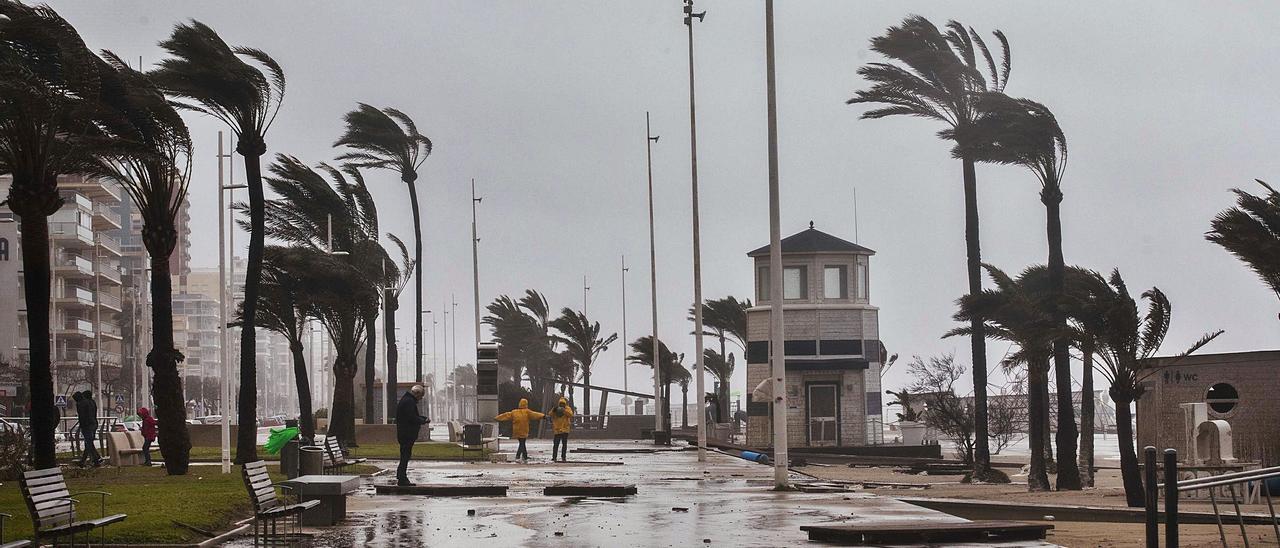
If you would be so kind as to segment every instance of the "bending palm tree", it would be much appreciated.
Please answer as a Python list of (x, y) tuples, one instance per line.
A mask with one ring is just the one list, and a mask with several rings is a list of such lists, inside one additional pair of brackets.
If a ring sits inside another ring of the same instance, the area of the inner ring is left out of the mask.
[(639, 338), (629, 344), (632, 354), (626, 358), (633, 363), (646, 365), (657, 370), (659, 375), (662, 394), (655, 394), (655, 397), (662, 397), (663, 409), (655, 409), (655, 413), (662, 413), (665, 418), (664, 424), (670, 425), (670, 393), (671, 383), (679, 378), (679, 373), (676, 369), (682, 357), (669, 350), (667, 346), (659, 339), (657, 346), (659, 350), (659, 355), (656, 361), (653, 352), (655, 346), (651, 334)]
[(735, 358), (733, 354), (726, 356), (711, 349), (704, 349), (704, 366), (720, 383), (721, 390), (715, 395), (718, 400), (716, 422), (728, 422), (727, 403), (728, 386), (735, 368)]
[[(872, 88), (859, 91), (848, 103), (880, 103), (886, 106), (863, 113), (862, 118), (874, 119), (897, 115), (917, 116), (942, 122), (947, 128), (938, 134), (961, 145), (960, 136), (981, 114), (976, 103), (978, 93), (986, 91), (1003, 91), (1010, 72), (1009, 44), (1001, 31), (994, 32), (1002, 47), (1002, 62), (999, 68), (980, 34), (952, 20), (945, 34), (924, 17), (910, 16), (899, 26), (889, 28), (884, 35), (872, 39), (872, 49), (898, 63), (871, 63), (857, 70), (860, 75), (872, 82)], [(990, 453), (988, 441), (986, 351), (982, 318), (973, 318), (970, 323), (975, 410), (975, 476), (981, 480), (1004, 475), (990, 469)], [(969, 294), (977, 295), (982, 289), (975, 165), (975, 158), (962, 156), (963, 182), (965, 205), (965, 232)], [(986, 66), (979, 68), (979, 51)]]
[[(726, 340), (731, 337), (741, 350), (745, 351), (747, 318), (746, 312), (752, 305), (751, 300), (738, 301), (733, 295), (720, 299), (708, 299), (703, 305), (703, 317), (704, 335), (714, 336), (720, 343), (719, 356), (730, 360), (729, 365), (730, 373), (732, 370), (732, 357), (727, 353)], [(720, 389), (717, 395), (720, 420), (727, 418), (730, 387), (730, 377), (718, 377), (721, 382)], [(691, 306), (689, 320), (693, 322), (693, 310)], [(706, 360), (704, 355), (704, 366)]]
[(584, 385), (583, 394), (584, 400), (582, 408), (585, 414), (591, 414), (589, 389), (592, 365), (600, 353), (607, 350), (609, 345), (617, 340), (617, 333), (601, 338), (601, 326), (599, 322), (590, 322), (583, 312), (577, 312), (565, 307), (561, 312), (561, 316), (550, 322), (550, 326), (561, 333), (553, 338), (564, 344), (568, 352), (578, 364), (581, 371)]
[(1078, 490), (1083, 487), (1076, 459), (1076, 445), (1077, 433), (1071, 387), (1070, 356), (1070, 341), (1065, 330), (1066, 316), (1060, 304), (1065, 296), (1066, 267), (1063, 254), (1060, 207), (1063, 197), (1061, 182), (1067, 157), (1065, 137), (1053, 113), (1044, 105), (1029, 100), (1012, 98), (998, 92), (989, 92), (981, 95), (977, 105), (983, 115), (977, 122), (955, 132), (969, 132), (973, 135), (958, 136), (956, 152), (959, 157), (969, 157), (983, 162), (1022, 166), (1031, 171), (1041, 183), (1040, 199), (1046, 210), (1046, 230), (1048, 242), (1048, 273), (1051, 296), (1046, 301), (1054, 322), (1060, 328), (1061, 336), (1053, 342), (1053, 361), (1057, 387), (1057, 420), (1058, 472), (1056, 480), (1058, 490)]
[(1280, 193), (1262, 180), (1256, 181), (1268, 191), (1262, 196), (1251, 194), (1240, 189), (1231, 190), (1237, 197), (1237, 206), (1223, 211), (1214, 217), (1211, 223), (1212, 230), (1206, 235), (1206, 239), (1219, 245), (1248, 265), (1276, 295), (1280, 298)]
[[(237, 137), (236, 151), (244, 158), (249, 200), (250, 234), (244, 293), (243, 326), (241, 330), (240, 380), (238, 418), (241, 425), (256, 425), (257, 388), (256, 351), (256, 316), (264, 246), (264, 196), (261, 172), (261, 157), (266, 151), (265, 135), (278, 113), (285, 91), (285, 78), (282, 68), (265, 52), (253, 48), (228, 46), (213, 29), (197, 21), (176, 26), (171, 36), (160, 44), (172, 57), (163, 60), (151, 76), (165, 92), (184, 101), (176, 106), (215, 117), (230, 127)], [(240, 428), (237, 435), (235, 463), (242, 464), (256, 460), (256, 431), (252, 428)]]
[[(50, 299), (49, 217), (64, 204), (58, 192), (58, 175), (83, 173), (92, 160), (78, 140), (93, 130), (99, 90), (99, 59), (87, 48), (74, 28), (53, 10), (43, 6), (32, 7), (12, 0), (0, 0), (0, 173), (13, 176), (8, 195), (4, 202), (20, 219), (24, 292), (27, 303), (47, 303)], [(56, 465), (55, 433), (59, 414), (55, 405), (50, 349), (50, 316), (48, 306), (28, 307), (30, 412), (35, 466), (42, 469)]]
[(143, 220), (142, 239), (150, 257), (153, 346), (145, 361), (154, 373), (154, 395), (159, 426), (159, 442), (167, 472), (173, 476), (187, 473), (191, 443), (187, 428), (182, 383), (177, 364), (185, 358), (175, 347), (173, 329), (172, 284), (170, 272), (170, 257), (178, 242), (176, 221), (187, 195), (191, 162), (191, 140), (183, 120), (146, 75), (131, 68), (113, 53), (104, 52), (108, 65), (103, 71), (103, 100), (113, 115), (102, 125), (108, 134), (99, 150), (98, 174), (119, 183), (137, 207)]
[[(969, 322), (976, 317), (985, 322), (985, 333), (994, 338), (1011, 342), (1018, 346), (1018, 351), (1003, 358), (1002, 365), (1009, 368), (1024, 366), (1028, 369), (1028, 394), (1029, 444), (1031, 448), (1031, 457), (1028, 487), (1030, 491), (1044, 491), (1049, 489), (1046, 453), (1042, 448), (1046, 447), (1048, 437), (1048, 362), (1052, 352), (1052, 343), (1061, 333), (1045, 303), (1047, 296), (1047, 279), (1045, 267), (1039, 265), (1027, 268), (1016, 280), (994, 266), (984, 264), (996, 288), (965, 296), (958, 300), (958, 310), (954, 317), (958, 321)], [(972, 327), (966, 326), (949, 331), (945, 336), (972, 336)]]
[(393, 234), (386, 234), (400, 250), (401, 258), (401, 267), (394, 277), (387, 273), (389, 284), (383, 289), (384, 317), (384, 336), (386, 341), (385, 360), (386, 364), (385, 399), (387, 417), (394, 417), (397, 403), (398, 367), (398, 351), (396, 337), (396, 312), (399, 307), (399, 299), (417, 263), (409, 256), (405, 245), (402, 240)]
[(333, 146), (346, 146), (356, 151), (339, 156), (339, 160), (350, 162), (358, 167), (396, 170), (408, 188), (414, 225), (414, 262), (418, 267), (415, 273), (415, 378), (418, 383), (423, 382), (422, 350), (423, 322), (422, 318), (423, 302), (422, 233), (416, 185), (418, 169), (432, 151), (432, 142), (425, 136), (420, 134), (413, 121), (401, 111), (391, 108), (381, 110), (361, 102), (357, 109), (345, 114), (346, 132)]

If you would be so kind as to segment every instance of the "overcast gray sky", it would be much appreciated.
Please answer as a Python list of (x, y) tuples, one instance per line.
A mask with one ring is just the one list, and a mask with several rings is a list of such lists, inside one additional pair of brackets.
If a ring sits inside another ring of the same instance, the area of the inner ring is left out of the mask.
[[(1175, 310), (1166, 351), (1176, 352), (1209, 329), (1227, 330), (1206, 352), (1275, 348), (1277, 301), (1238, 261), (1202, 238), (1212, 215), (1233, 203), (1227, 189), (1280, 175), (1280, 95), (1275, 94), (1280, 46), (1269, 25), (1280, 18), (1280, 3), (1096, 2), (1089, 4), (781, 1), (776, 14), (781, 192), (784, 237), (814, 221), (819, 229), (853, 240), (853, 188), (859, 200), (858, 242), (878, 251), (871, 264), (871, 300), (881, 308), (881, 335), (890, 350), (906, 357), (953, 351), (966, 357), (966, 340), (938, 338), (952, 326), (953, 300), (965, 291), (961, 171), (929, 122), (899, 119), (864, 121), (844, 101), (865, 84), (854, 70), (877, 58), (867, 41), (910, 13), (922, 14), (940, 25), (953, 17), (985, 33), (1001, 28), (1012, 43), (1013, 70), (1007, 92), (1048, 104), (1066, 131), (1071, 153), (1064, 183), (1064, 245), (1067, 262), (1106, 271), (1118, 266), (1135, 292), (1156, 284), (1169, 295)], [(480, 208), (482, 301), (536, 287), (555, 306), (582, 307), (582, 276), (589, 278), (588, 313), (611, 331), (621, 331), (620, 255), (628, 256), (628, 336), (640, 336), (649, 324), (644, 131), (645, 110), (652, 111), (657, 218), (660, 336), (678, 351), (693, 353), (685, 313), (692, 299), (686, 39), (679, 0), (640, 2), (161, 2), (155, 1), (53, 2), (90, 45), (154, 64), (174, 22), (195, 18), (211, 25), (231, 44), (262, 48), (283, 65), (288, 77), (288, 97), (267, 139), (269, 151), (293, 154), (310, 163), (333, 160), (342, 115), (360, 101), (407, 111), (436, 146), (419, 179), (424, 221), (427, 308), (437, 309), (456, 293), (459, 349), (472, 345), (469, 182), (473, 176), (485, 200)], [(768, 242), (763, 2), (705, 0), (706, 22), (696, 26), (704, 296), (753, 296), (747, 251)], [(1012, 272), (1045, 259), (1044, 215), (1033, 176), (1019, 168), (978, 166), (984, 259)], [(192, 190), (195, 266), (216, 266), (216, 121), (190, 115), (198, 152)], [(412, 227), (405, 189), (392, 173), (367, 173), (385, 228), (410, 241)], [(620, 345), (602, 357), (592, 381), (622, 387)], [(632, 366), (631, 388), (649, 386), (648, 371)], [(398, 325), (412, 326), (412, 304), (402, 307)], [(1007, 345), (988, 345), (994, 363)], [(401, 375), (412, 370), (412, 357), (402, 358)], [(887, 386), (905, 381), (898, 370)]]

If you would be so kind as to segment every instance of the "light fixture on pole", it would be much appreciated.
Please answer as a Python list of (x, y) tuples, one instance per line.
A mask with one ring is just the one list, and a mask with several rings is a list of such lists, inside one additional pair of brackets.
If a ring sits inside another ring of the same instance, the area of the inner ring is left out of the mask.
[(697, 18), (699, 22), (703, 21), (706, 12), (693, 13), (693, 0), (684, 0), (684, 22), (688, 30), (688, 38), (691, 168), (692, 208), (693, 275), (694, 293), (695, 376), (697, 395), (697, 408), (701, 414), (697, 422), (698, 462), (706, 462), (706, 428), (704, 362), (703, 309), (700, 252), (700, 231), (696, 125), (694, 63), (693, 19)]
[(785, 376), (782, 257), (780, 223), (776, 91), (774, 49), (773, 0), (765, 0), (766, 48), (766, 80), (767, 102), (769, 211), (770, 229), (770, 299), (770, 354), (773, 406), (773, 437), (775, 476), (775, 487), (784, 489), (789, 488), (787, 414)]
[(223, 133), (219, 130), (217, 159), (218, 165), (219, 269), (219, 322), (221, 377), (220, 381), (221, 445), (221, 461), (223, 474), (231, 472), (230, 433), (231, 366), (229, 353), (227, 312), (228, 302), (226, 289), (228, 284), (235, 282), (226, 278), (226, 264), (227, 248), (225, 240), (228, 234), (225, 221), (227, 214), (224, 192), (234, 193), (234, 189), (247, 187), (247, 185), (224, 184), (224, 159), (229, 160), (233, 155), (224, 153), (223, 142)]
[(663, 432), (664, 419), (662, 409), (662, 384), (660, 342), (658, 338), (658, 322), (655, 243), (652, 159), (651, 147), (660, 137), (651, 134), (649, 112), (646, 112), (646, 150), (648, 186), (649, 240), (651, 269), (652, 356), (654, 376), (654, 390), (655, 444), (658, 438), (657, 433)]

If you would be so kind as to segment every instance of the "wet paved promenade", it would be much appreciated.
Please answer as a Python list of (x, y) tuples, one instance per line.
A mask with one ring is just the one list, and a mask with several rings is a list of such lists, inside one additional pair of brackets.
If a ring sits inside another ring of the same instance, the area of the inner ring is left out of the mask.
[[(532, 460), (528, 465), (509, 463), (413, 463), (409, 477), (417, 483), (509, 484), (508, 497), (439, 498), (374, 494), (373, 483), (391, 483), (389, 474), (375, 478), (349, 500), (349, 518), (342, 526), (315, 530), (318, 546), (392, 546), (403, 547), (470, 546), (607, 546), (792, 546), (809, 542), (799, 526), (843, 521), (848, 523), (928, 519), (940, 522), (964, 520), (883, 497), (859, 493), (807, 493), (771, 491), (772, 468), (709, 451), (706, 464), (698, 464), (695, 451), (675, 451), (646, 454), (603, 454), (569, 453), (570, 463), (549, 462), (550, 442), (529, 441)], [(542, 496), (543, 487), (559, 482), (631, 483), (637, 485), (639, 494), (621, 499)], [(572, 447), (621, 448), (653, 448), (640, 442), (585, 442)], [(1043, 546), (1037, 543), (1023, 543), (1018, 546)], [(395, 463), (380, 463), (383, 467), (393, 468)], [(515, 449), (504, 442), (503, 451)]]

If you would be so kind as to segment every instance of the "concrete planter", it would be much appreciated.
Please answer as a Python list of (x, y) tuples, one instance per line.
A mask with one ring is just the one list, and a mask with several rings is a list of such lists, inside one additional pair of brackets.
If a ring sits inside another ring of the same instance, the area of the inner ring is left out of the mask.
[(911, 446), (920, 445), (923, 443), (927, 428), (924, 423), (909, 421), (901, 421), (897, 424), (902, 433), (903, 445)]

